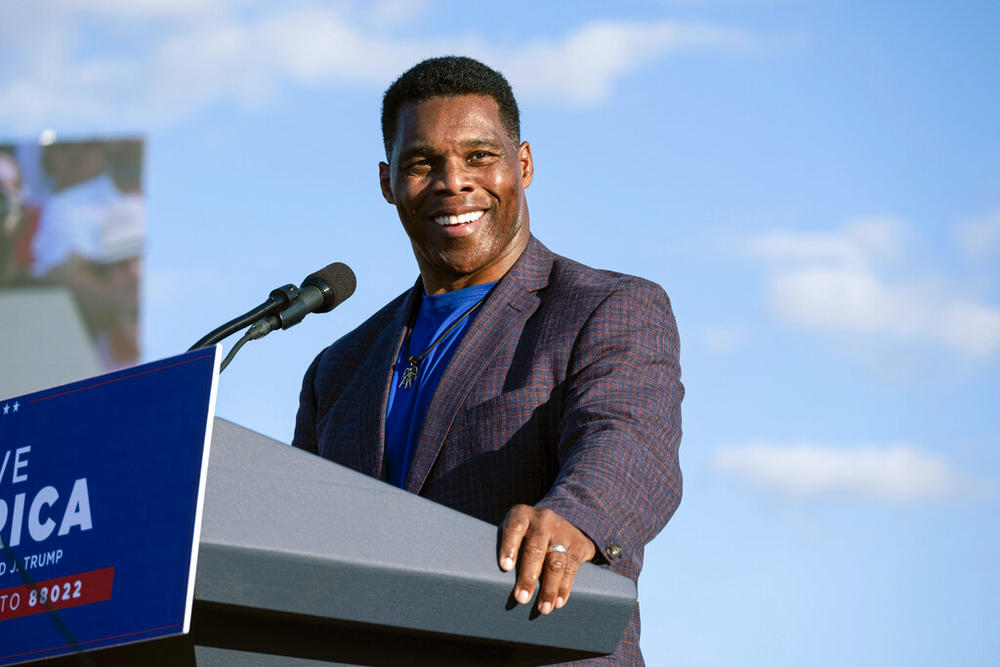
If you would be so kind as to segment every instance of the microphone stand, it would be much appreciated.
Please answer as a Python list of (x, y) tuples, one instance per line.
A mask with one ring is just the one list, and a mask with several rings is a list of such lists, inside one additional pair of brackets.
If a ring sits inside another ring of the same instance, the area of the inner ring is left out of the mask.
[(289, 284), (272, 290), (266, 302), (213, 330), (191, 346), (190, 351), (213, 345), (243, 328), (250, 327), (231, 349), (221, 364), (220, 372), (225, 369), (242, 346), (250, 340), (259, 339), (277, 328), (286, 329), (296, 324), (310, 312), (327, 312), (353, 294), (356, 284), (356, 278), (351, 268), (341, 263), (332, 263), (323, 269), (307, 276), (300, 287)]
[(299, 294), (299, 288), (291, 284), (287, 284), (271, 291), (268, 300), (251, 310), (223, 324), (207, 334), (190, 347), (188, 351), (199, 349), (213, 345), (242, 329), (270, 315), (276, 315), (289, 306)]

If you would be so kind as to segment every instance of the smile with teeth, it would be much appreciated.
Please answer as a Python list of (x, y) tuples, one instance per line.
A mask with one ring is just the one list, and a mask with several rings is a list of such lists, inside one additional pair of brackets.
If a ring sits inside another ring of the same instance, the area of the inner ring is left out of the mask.
[(442, 226), (449, 226), (461, 224), (466, 224), (478, 220), (485, 212), (481, 210), (457, 215), (446, 215), (433, 218), (433, 222)]

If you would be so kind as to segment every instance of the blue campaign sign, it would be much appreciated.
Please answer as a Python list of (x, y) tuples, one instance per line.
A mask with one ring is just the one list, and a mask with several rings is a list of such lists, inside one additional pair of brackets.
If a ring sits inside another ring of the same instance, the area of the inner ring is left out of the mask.
[(182, 633), (189, 631), (200, 525), (219, 366), (219, 347), (194, 352), (28, 395), (0, 401), (0, 666)]

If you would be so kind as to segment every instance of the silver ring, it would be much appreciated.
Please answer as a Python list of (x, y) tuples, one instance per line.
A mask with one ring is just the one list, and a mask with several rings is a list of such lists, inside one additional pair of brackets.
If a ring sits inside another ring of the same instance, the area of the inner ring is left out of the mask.
[(548, 552), (550, 553), (554, 552), (566, 554), (567, 552), (567, 548), (560, 544), (554, 544), (549, 546)]

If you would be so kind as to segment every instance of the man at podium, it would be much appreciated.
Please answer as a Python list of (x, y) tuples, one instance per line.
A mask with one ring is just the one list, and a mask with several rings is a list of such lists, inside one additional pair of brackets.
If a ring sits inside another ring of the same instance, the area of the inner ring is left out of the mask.
[[(503, 570), (517, 569), (514, 598), (527, 604), (538, 586), (537, 610), (547, 615), (567, 604), (579, 563), (592, 560), (634, 579), (640, 574), (644, 547), (666, 524), (682, 497), (677, 452), (681, 435), (679, 341), (670, 303), (662, 288), (641, 278), (590, 268), (555, 254), (531, 234), (525, 192), (534, 177), (531, 147), (520, 139), (519, 109), (503, 75), (470, 58), (446, 57), (422, 61), (398, 78), (384, 94), (381, 120), (387, 160), (379, 165), (382, 194), (395, 208), (412, 245), (420, 275), (414, 285), (316, 357), (304, 376), (293, 444), (501, 527), (498, 563)], [(637, 609), (615, 654), (586, 664), (642, 664)]]

